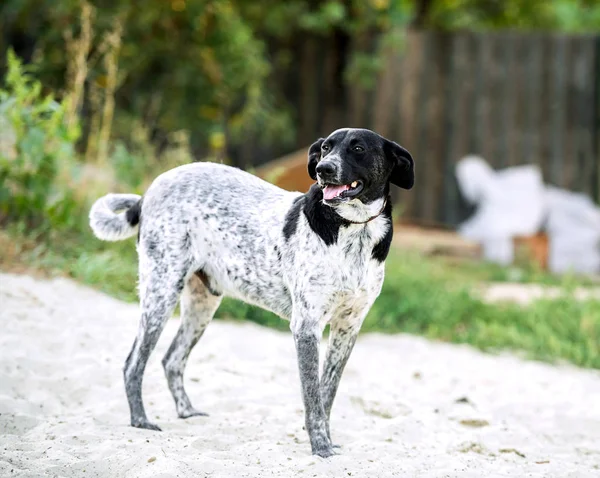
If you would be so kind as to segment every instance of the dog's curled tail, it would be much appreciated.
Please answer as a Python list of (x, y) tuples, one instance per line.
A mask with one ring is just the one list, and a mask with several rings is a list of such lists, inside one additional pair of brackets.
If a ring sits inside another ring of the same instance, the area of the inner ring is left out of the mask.
[(136, 234), (140, 220), (141, 208), (141, 196), (134, 194), (108, 194), (98, 199), (93, 205), (89, 213), (90, 226), (94, 233), (99, 239), (107, 241), (119, 241), (133, 236)]

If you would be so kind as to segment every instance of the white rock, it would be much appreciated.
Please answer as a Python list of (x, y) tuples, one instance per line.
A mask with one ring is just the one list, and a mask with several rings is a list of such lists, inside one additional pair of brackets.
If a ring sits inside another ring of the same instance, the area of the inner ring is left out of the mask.
[(460, 190), (466, 200), (477, 206), (477, 211), (473, 216), (459, 226), (458, 231), (463, 237), (480, 242), (483, 246), (484, 256), (487, 260), (504, 264), (512, 263), (513, 253), (512, 237), (522, 235), (532, 235), (540, 231), (544, 218), (544, 186), (540, 169), (533, 165), (528, 165), (513, 167), (497, 172), (491, 169), (482, 158), (475, 156), (467, 156), (456, 165), (456, 174)]

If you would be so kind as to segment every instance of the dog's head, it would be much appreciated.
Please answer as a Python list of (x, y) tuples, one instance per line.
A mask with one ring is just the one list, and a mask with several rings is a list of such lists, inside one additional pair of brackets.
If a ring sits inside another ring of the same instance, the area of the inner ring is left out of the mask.
[(308, 169), (310, 177), (318, 182), (323, 191), (323, 199), (325, 203), (332, 205), (358, 200), (366, 204), (389, 194), (389, 182), (405, 189), (411, 189), (414, 183), (414, 162), (409, 152), (398, 144), (385, 138), (374, 132), (366, 129), (348, 129), (336, 130), (326, 138), (320, 138), (309, 148)]

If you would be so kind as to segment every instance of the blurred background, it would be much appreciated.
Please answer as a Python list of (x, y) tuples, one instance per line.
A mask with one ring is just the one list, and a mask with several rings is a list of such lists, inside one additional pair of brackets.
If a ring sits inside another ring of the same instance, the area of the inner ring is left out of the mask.
[[(416, 185), (410, 192), (395, 191), (396, 251), (380, 304), (369, 323), (375, 329), (412, 331), (483, 346), (516, 346), (542, 357), (563, 356), (582, 364), (599, 364), (600, 308), (598, 302), (569, 298), (520, 307), (491, 306), (471, 291), (493, 283), (586, 287), (596, 284), (600, 268), (600, 16), (600, 2), (593, 0), (261, 0), (121, 0), (88, 2), (80, 0), (3, 0), (0, 6), (0, 225), (1, 267), (13, 270), (37, 270), (68, 275), (125, 299), (135, 299), (135, 252), (132, 244), (103, 244), (93, 238), (86, 224), (90, 201), (109, 191), (142, 193), (157, 173), (190, 161), (218, 161), (243, 168), (290, 190), (306, 190), (311, 184), (305, 167), (307, 146), (339, 127), (366, 127), (404, 145), (416, 161)], [(222, 313), (272, 323), (270, 316), (237, 303), (225, 302)], [(554, 315), (559, 330), (568, 318), (571, 330), (555, 343), (552, 329), (538, 329), (537, 319)], [(522, 305), (540, 299), (540, 290), (521, 289), (507, 294)], [(468, 283), (469, 294), (450, 286)]]

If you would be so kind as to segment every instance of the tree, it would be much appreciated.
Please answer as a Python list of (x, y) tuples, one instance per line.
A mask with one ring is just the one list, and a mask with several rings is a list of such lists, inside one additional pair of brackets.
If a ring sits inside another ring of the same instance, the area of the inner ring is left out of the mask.
[[(85, 61), (85, 81), (81, 87), (82, 99), (78, 112), (84, 120), (84, 144), (97, 128), (112, 117), (102, 105), (114, 98), (114, 120), (111, 137), (132, 143), (131, 132), (140, 123), (149, 133), (149, 138), (159, 149), (168, 143), (172, 132), (187, 130), (191, 132), (191, 145), (197, 158), (236, 145), (243, 151), (247, 137), (254, 143), (289, 145), (294, 139), (294, 112), (287, 102), (288, 92), (282, 85), (281, 77), (297, 74), (299, 53), (311, 40), (320, 45), (333, 45), (338, 59), (328, 95), (343, 95), (344, 83), (358, 82), (368, 88), (380, 65), (379, 52), (391, 45), (402, 46), (401, 33), (406, 25), (443, 30), (512, 28), (533, 29), (555, 29), (574, 32), (600, 30), (600, 2), (593, 0), (385, 0), (205, 0), (96, 0), (89, 50), (79, 54)], [(80, 38), (82, 0), (4, 0), (0, 5), (0, 70), (7, 47), (12, 46), (20, 56), (37, 64), (37, 74), (46, 89), (62, 94), (72, 90), (64, 79), (73, 73), (73, 54), (70, 49), (65, 55), (65, 42)], [(310, 74), (311, 64), (304, 66), (303, 74)], [(254, 161), (250, 159), (239, 164), (246, 166)], [(82, 72), (80, 61), (74, 72)], [(104, 112), (99, 120), (98, 109)]]

